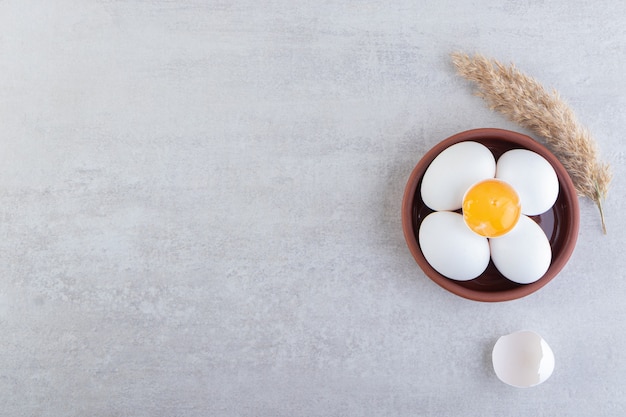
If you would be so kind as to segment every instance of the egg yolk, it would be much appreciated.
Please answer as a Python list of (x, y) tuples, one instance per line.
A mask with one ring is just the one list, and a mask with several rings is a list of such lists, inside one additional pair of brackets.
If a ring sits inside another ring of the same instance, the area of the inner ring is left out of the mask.
[(464, 196), (462, 210), (465, 222), (469, 228), (479, 235), (487, 237), (496, 237), (504, 235), (513, 229), (519, 219), (521, 211), (521, 206), (518, 194), (510, 185), (503, 181), (496, 179), (489, 179), (480, 182), (471, 187)]

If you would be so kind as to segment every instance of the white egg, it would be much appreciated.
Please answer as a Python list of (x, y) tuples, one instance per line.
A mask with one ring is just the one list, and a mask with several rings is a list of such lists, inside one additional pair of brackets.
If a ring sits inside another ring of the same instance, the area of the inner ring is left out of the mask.
[(464, 281), (473, 279), (479, 276), (487, 267), (490, 259), (489, 246), (487, 239), (474, 233), (465, 224), (461, 214), (443, 211), (429, 214), (421, 223), (418, 235), (419, 242), (423, 255), (431, 266), (442, 275), (455, 280)]
[(455, 144), (442, 151), (431, 163), (424, 174), (421, 187), (421, 197), (425, 204), (433, 210), (448, 210), (453, 211), (461, 208), (464, 194), (470, 186), (479, 181), (489, 178), (493, 178), (495, 174), (495, 158), (489, 149), (483, 145), (476, 142), (467, 141)]
[(543, 338), (535, 332), (529, 331), (519, 331), (499, 338), (494, 346), (492, 353), (492, 361), (495, 373), (500, 380), (510, 385), (521, 388), (531, 387), (540, 384), (549, 378), (554, 371), (555, 361), (553, 351)]
[(559, 190), (559, 182), (555, 171), (548, 161), (540, 155), (532, 151), (521, 149), (516, 149), (504, 153), (497, 161), (496, 177), (503, 180), (513, 186), (520, 198), (522, 213), (528, 215), (537, 215), (545, 212), (553, 206), (558, 196)]
[(541, 278), (549, 268), (552, 257), (551, 248), (548, 239), (540, 226), (527, 216), (521, 215), (517, 225), (508, 233), (500, 237), (490, 239), (491, 257), (496, 267), (500, 273), (510, 280), (522, 284), (526, 284), (534, 282)]

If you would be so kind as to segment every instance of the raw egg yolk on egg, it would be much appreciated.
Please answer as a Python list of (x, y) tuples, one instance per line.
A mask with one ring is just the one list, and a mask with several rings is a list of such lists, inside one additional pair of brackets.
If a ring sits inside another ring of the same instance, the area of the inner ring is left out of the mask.
[(501, 236), (507, 233), (513, 229), (519, 220), (521, 212), (521, 206), (519, 197), (516, 191), (506, 182), (496, 179), (487, 179), (472, 186), (465, 194), (463, 200), (462, 211), (465, 222), (470, 229), (479, 235), (491, 238)]

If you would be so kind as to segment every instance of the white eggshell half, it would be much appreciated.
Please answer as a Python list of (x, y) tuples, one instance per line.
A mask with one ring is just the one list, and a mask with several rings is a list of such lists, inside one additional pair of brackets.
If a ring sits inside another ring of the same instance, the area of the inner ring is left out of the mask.
[(483, 145), (476, 142), (468, 141), (455, 144), (442, 151), (431, 163), (424, 174), (421, 187), (421, 197), (425, 204), (430, 208), (437, 211), (446, 210), (453, 211), (462, 207), (463, 196), (469, 187), (477, 182), (489, 178), (493, 178), (495, 174), (495, 158), (489, 149)]
[(510, 280), (522, 284), (526, 284), (534, 282), (541, 278), (549, 268), (552, 257), (552, 252), (548, 239), (540, 226), (527, 216), (521, 215), (517, 225), (507, 234), (497, 238), (490, 239), (491, 257), (496, 267), (500, 273)]
[(452, 212), (435, 212), (430, 214), (422, 221), (418, 235), (419, 243), (423, 254), (428, 263), (441, 274), (452, 279), (462, 281), (470, 280), (479, 276), (487, 267), (490, 259), (489, 246), (487, 239), (474, 233), (465, 225), (462, 215)]
[(499, 338), (494, 346), (492, 353), (492, 360), (495, 373), (500, 380), (510, 385), (521, 388), (531, 387), (540, 384), (549, 378), (554, 371), (555, 361), (553, 351), (543, 338), (535, 332), (529, 331), (519, 331)]
[(548, 161), (540, 155), (532, 151), (521, 149), (516, 149), (504, 153), (497, 161), (496, 177), (510, 184), (517, 192), (520, 198), (522, 213), (528, 215), (537, 215), (545, 212), (553, 206), (558, 196), (559, 184), (556, 173)]

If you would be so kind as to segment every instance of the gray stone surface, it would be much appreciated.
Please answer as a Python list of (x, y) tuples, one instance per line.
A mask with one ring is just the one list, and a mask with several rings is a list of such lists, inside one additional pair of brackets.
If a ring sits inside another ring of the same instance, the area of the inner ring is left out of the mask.
[[(0, 359), (0, 414), (8, 416), (322, 416), (509, 415), (625, 416), (626, 412), (625, 256), (624, 167), (626, 2), (618, 1), (345, 1), (5, 0), (0, 2)], [(455, 76), (447, 55), (453, 50), (478, 51), (516, 65), (562, 93), (597, 138), (604, 156), (614, 166), (615, 180), (606, 208), (609, 234), (602, 236), (595, 206), (581, 199), (581, 230), (575, 254), (561, 274), (543, 290), (523, 299), (497, 305), (463, 300), (435, 286), (418, 268), (404, 244), (399, 213), (404, 183), (424, 151), (453, 133), (474, 127), (501, 127), (525, 132), (486, 108), (467, 83)], [(525, 391), (499, 383), (491, 368), (489, 353), (498, 336), (520, 329), (535, 329), (551, 344), (556, 356), (556, 371), (545, 384)]]

